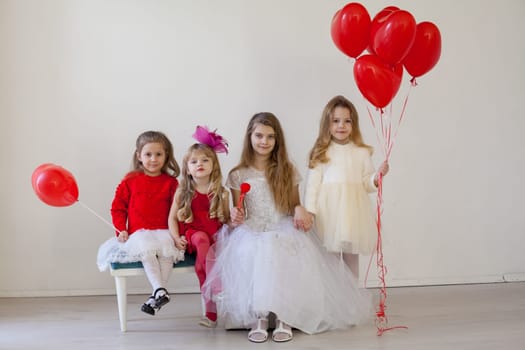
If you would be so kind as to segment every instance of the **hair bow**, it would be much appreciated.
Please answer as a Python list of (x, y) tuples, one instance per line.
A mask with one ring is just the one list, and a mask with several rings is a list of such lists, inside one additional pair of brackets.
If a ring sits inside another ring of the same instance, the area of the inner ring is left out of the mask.
[(228, 153), (228, 144), (226, 140), (220, 135), (216, 132), (216, 128), (214, 131), (210, 131), (206, 126), (197, 126), (195, 133), (191, 136), (195, 139), (200, 143), (205, 144), (212, 148), (216, 153)]

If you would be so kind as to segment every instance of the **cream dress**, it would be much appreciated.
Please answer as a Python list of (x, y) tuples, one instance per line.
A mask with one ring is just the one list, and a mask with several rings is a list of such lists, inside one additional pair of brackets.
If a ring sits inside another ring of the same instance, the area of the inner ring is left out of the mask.
[(305, 197), (305, 206), (308, 211), (315, 214), (316, 230), (327, 250), (333, 252), (341, 252), (357, 254), (371, 254), (378, 239), (373, 208), (369, 193), (377, 190), (373, 183), (375, 172), (369, 150), (351, 143), (343, 145), (332, 142), (327, 150), (328, 162), (319, 164), (313, 169), (309, 169)]

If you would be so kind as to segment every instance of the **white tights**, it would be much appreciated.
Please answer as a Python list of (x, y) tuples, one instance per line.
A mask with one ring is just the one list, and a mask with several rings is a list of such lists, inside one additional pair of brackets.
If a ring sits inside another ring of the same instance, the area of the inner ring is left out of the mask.
[(173, 266), (173, 258), (158, 256), (149, 255), (142, 258), (142, 263), (147, 277), (154, 291), (160, 288), (166, 288), (167, 286), (168, 280), (171, 274)]

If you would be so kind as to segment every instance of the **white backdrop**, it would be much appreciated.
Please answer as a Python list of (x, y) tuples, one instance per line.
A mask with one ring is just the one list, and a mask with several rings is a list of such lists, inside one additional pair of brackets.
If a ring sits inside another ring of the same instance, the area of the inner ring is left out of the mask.
[[(307, 154), (315, 138), (322, 108), (333, 95), (344, 94), (358, 105), (365, 140), (377, 148), (374, 160), (377, 165), (383, 159), (366, 111), (366, 103), (357, 90), (352, 74), (352, 62), (335, 48), (328, 32), (332, 15), (347, 2), (332, 0), (214, 0), (170, 1), (89, 0), (0, 0), (0, 158), (0, 296), (31, 296), (105, 294), (114, 292), (112, 277), (98, 271), (95, 262), (98, 246), (113, 234), (113, 230), (78, 204), (64, 208), (50, 207), (39, 201), (31, 189), (31, 172), (41, 163), (54, 162), (72, 171), (80, 187), (80, 200), (110, 221), (109, 208), (116, 186), (129, 167), (136, 136), (146, 129), (162, 130), (173, 140), (178, 161), (192, 141), (191, 135), (197, 123), (218, 129), (230, 142), (231, 154), (219, 156), (225, 175), (238, 160), (247, 120), (256, 112), (271, 111), (282, 120), (292, 158), (305, 177)], [(525, 123), (521, 104), (525, 96), (525, 21), (525, 3), (519, 0), (495, 1), (367, 1), (362, 1), (372, 16), (385, 6), (394, 5), (410, 11), (418, 22), (428, 20), (439, 26), (443, 41), (442, 56), (435, 69), (419, 79), (419, 85), (411, 90), (408, 106), (391, 159), (391, 172), (384, 182), (384, 251), (388, 286), (525, 280), (525, 220), (521, 177), (524, 173)], [(195, 290), (196, 278), (173, 276), (172, 290)], [(409, 85), (406, 74), (399, 94), (393, 102), (397, 115)], [(148, 291), (146, 279), (135, 279), (130, 286), (132, 291)], [(372, 265), (368, 285), (376, 284), (376, 268)], [(369, 258), (361, 258), (361, 279), (365, 274)]]

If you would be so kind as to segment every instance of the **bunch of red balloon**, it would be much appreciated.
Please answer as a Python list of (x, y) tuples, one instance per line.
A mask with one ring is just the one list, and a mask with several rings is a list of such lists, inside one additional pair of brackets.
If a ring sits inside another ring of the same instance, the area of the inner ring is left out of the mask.
[[(411, 86), (416, 86), (416, 79), (431, 70), (438, 62), (441, 52), (441, 35), (436, 25), (430, 22), (417, 23), (413, 16), (407, 11), (394, 6), (385, 7), (372, 19), (364, 6), (358, 3), (349, 3), (335, 13), (331, 25), (331, 36), (337, 48), (348, 56), (356, 59), (353, 68), (354, 78), (358, 88), (364, 97), (380, 111), (378, 123), (375, 123), (369, 108), (369, 116), (383, 150), (386, 160), (389, 159), (399, 126), (401, 122), (408, 99), (407, 94), (397, 125), (392, 126), (391, 110), (386, 115), (383, 108), (390, 104), (400, 88), (404, 69), (412, 76)], [(382, 219), (383, 208), (382, 175), (378, 180), (378, 189), (376, 210), (377, 240), (375, 253), (379, 280), (379, 302), (376, 312), (376, 323), (378, 335), (395, 328), (407, 328), (403, 326), (389, 327), (386, 312), (386, 301), (387, 297), (385, 277), (386, 269), (383, 258), (382, 243)], [(363, 54), (366, 48), (369, 53)], [(372, 256), (369, 265), (369, 270), (372, 260)]]
[[(394, 6), (387, 7), (382, 10), (372, 19), (364, 6), (359, 3), (349, 3), (335, 13), (331, 25), (331, 36), (336, 46), (348, 56), (356, 59), (353, 70), (356, 83), (361, 93), (371, 104), (380, 109), (388, 105), (398, 92), (401, 82), (404, 68), (412, 77), (412, 82), (415, 83), (415, 78), (422, 76), (432, 69), (438, 61), (441, 53), (441, 37), (438, 27), (430, 21), (417, 23), (411, 13)], [(369, 54), (362, 54), (366, 48)]]

